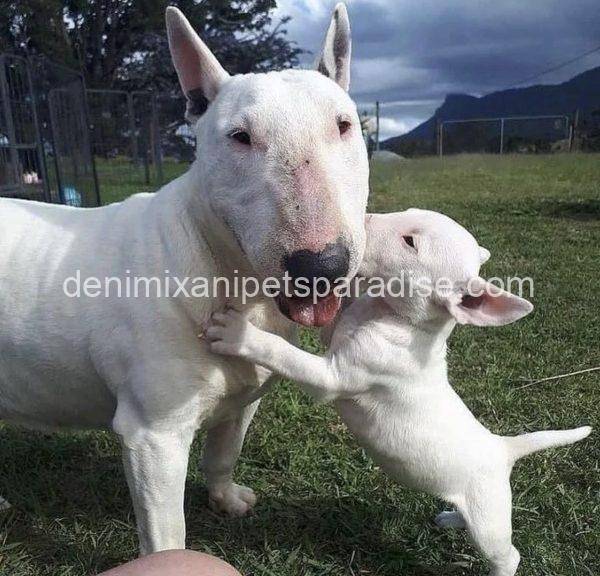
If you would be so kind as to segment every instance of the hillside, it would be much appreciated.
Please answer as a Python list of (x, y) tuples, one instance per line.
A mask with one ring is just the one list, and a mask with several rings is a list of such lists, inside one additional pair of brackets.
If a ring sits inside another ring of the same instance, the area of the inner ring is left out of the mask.
[(382, 147), (399, 153), (406, 152), (405, 146), (410, 143), (420, 142), (424, 145), (432, 145), (435, 139), (436, 120), (446, 120), (480, 118), (490, 118), (504, 116), (513, 116), (571, 114), (576, 110), (580, 110), (580, 117), (585, 120), (594, 111), (600, 109), (600, 66), (587, 71), (561, 84), (553, 85), (536, 85), (523, 88), (517, 88), (495, 92), (479, 97), (463, 94), (449, 94), (442, 105), (436, 111), (432, 117), (404, 135), (391, 138), (382, 143)]

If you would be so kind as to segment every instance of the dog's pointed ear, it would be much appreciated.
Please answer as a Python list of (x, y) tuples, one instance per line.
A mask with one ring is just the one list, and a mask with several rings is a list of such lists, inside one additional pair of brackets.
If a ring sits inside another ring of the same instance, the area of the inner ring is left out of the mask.
[(169, 6), (166, 10), (166, 23), (170, 52), (182, 89), (187, 100), (186, 118), (190, 121), (196, 120), (206, 109), (207, 102), (214, 99), (223, 83), (229, 76), (209, 49), (195, 32), (187, 19), (180, 10), (173, 6)]
[(450, 295), (445, 301), (446, 307), (458, 323), (479, 326), (500, 326), (512, 323), (529, 314), (533, 309), (533, 305), (527, 300), (502, 289), (481, 278), (477, 278), (468, 283), (467, 293)]
[(320, 72), (334, 81), (341, 86), (344, 90), (348, 91), (350, 82), (351, 39), (350, 24), (346, 7), (342, 2), (336, 5), (327, 33), (322, 50), (316, 62), (316, 69)]

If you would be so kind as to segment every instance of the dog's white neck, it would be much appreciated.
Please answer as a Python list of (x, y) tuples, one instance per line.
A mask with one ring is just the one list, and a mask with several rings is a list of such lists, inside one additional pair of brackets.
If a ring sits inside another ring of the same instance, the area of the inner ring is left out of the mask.
[(393, 344), (402, 360), (403, 365), (410, 366), (410, 372), (406, 375), (416, 383), (422, 382), (448, 384), (446, 356), (447, 350), (447, 340), (455, 326), (455, 321), (450, 318), (441, 318), (414, 322), (410, 314), (404, 315), (402, 311), (402, 304), (398, 305), (400, 299), (396, 298), (393, 307), (386, 299), (380, 304), (389, 315), (389, 319), (393, 324)]
[[(148, 212), (144, 217), (148, 225), (143, 242), (148, 260), (154, 267), (152, 271), (160, 277), (168, 270), (169, 277), (175, 277), (182, 283), (185, 278), (186, 293), (180, 292), (177, 297), (190, 318), (199, 325), (205, 325), (212, 312), (221, 309), (231, 298), (231, 291), (225, 287), (233, 287), (238, 279), (254, 275), (233, 234), (211, 210), (207, 189), (203, 189), (202, 179), (193, 165), (189, 171), (159, 190), (153, 197), (147, 208)], [(194, 286), (205, 286), (204, 291), (210, 291), (210, 297), (192, 295)], [(258, 296), (246, 302), (248, 307), (265, 301)]]
[(172, 257), (179, 263), (179, 267), (187, 272), (200, 276), (207, 274), (231, 277), (237, 269), (240, 275), (247, 273), (248, 263), (233, 234), (221, 220), (214, 214), (209, 201), (209, 191), (205, 188), (203, 175), (196, 161), (188, 171), (158, 192), (155, 199), (157, 205), (158, 219), (161, 234), (172, 248)]

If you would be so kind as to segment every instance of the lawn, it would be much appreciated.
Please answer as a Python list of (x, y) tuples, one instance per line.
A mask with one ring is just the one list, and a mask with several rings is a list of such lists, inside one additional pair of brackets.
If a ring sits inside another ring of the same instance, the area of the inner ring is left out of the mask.
[[(565, 428), (589, 424), (599, 429), (600, 371), (521, 388), (523, 382), (600, 365), (600, 299), (597, 286), (600, 275), (600, 157), (574, 154), (561, 156), (480, 157), (474, 156), (416, 160), (373, 168), (371, 210), (390, 211), (415, 206), (440, 210), (464, 223), (493, 254), (483, 273), (488, 276), (526, 275), (535, 279), (534, 313), (516, 325), (494, 329), (459, 328), (451, 339), (449, 358), (451, 379), (472, 411), (493, 431), (509, 434), (548, 428)], [(201, 439), (193, 447), (186, 499), (188, 546), (226, 558), (247, 576), (316, 576), (486, 574), (486, 566), (462, 532), (442, 532), (431, 523), (442, 503), (426, 495), (397, 486), (372, 464), (328, 407), (315, 405), (286, 381), (266, 397), (250, 431), (236, 480), (254, 487), (261, 498), (254, 515), (244, 519), (226, 519), (210, 512), (199, 466)], [(108, 433), (42, 435), (11, 427), (0, 428), (0, 492), (15, 505), (9, 513), (0, 513), (0, 574), (10, 576), (87, 576), (134, 557), (137, 548), (134, 520), (115, 438)], [(589, 439), (574, 446), (541, 453), (520, 462), (513, 473), (514, 503), (514, 540), (523, 557), (519, 576), (592, 576), (600, 574), (600, 443), (596, 431)], [(303, 345), (313, 349), (317, 346), (314, 334), (306, 332)]]
[[(119, 158), (107, 160), (99, 158), (95, 160), (96, 171), (100, 188), (101, 203), (106, 204), (122, 200), (135, 193), (155, 191), (159, 187), (158, 178), (155, 170), (151, 166), (148, 172), (148, 182), (143, 165), (133, 166), (128, 158)], [(187, 168), (187, 164), (165, 159), (162, 166), (163, 170), (163, 179), (165, 183), (170, 181), (184, 172)]]

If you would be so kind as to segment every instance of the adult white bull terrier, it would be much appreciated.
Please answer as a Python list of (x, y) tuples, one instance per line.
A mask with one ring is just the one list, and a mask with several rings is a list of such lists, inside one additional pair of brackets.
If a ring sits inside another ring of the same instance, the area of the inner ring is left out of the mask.
[[(68, 297), (63, 290), (64, 282), (78, 273), (89, 295), (99, 294), (98, 279), (121, 277), (198, 277), (269, 276), (353, 277), (361, 259), (365, 241), (364, 223), (368, 186), (368, 161), (355, 105), (349, 97), (350, 31), (345, 6), (336, 6), (316, 70), (292, 70), (230, 77), (177, 9), (168, 7), (166, 17), (171, 53), (188, 105), (187, 115), (196, 132), (198, 155), (188, 172), (154, 194), (137, 195), (124, 202), (97, 209), (80, 209), (0, 199), (0, 419), (37, 427), (108, 427), (122, 438), (124, 465), (137, 519), (141, 553), (185, 547), (184, 488), (190, 443), (201, 424), (208, 428), (205, 450), (205, 470), (212, 505), (233, 514), (244, 514), (256, 501), (252, 490), (232, 483), (233, 468), (269, 372), (244, 361), (225, 359), (210, 352), (208, 344), (198, 353), (197, 335), (215, 310), (222, 309), (227, 298), (221, 292), (212, 298), (193, 298), (175, 290), (170, 298), (127, 298), (105, 289), (99, 297)], [(316, 302), (280, 297), (279, 307), (291, 320), (311, 325), (326, 325), (336, 315), (340, 301), (333, 294)], [(245, 305), (256, 324), (290, 338), (295, 325), (278, 312), (274, 300), (258, 297)], [(203, 97), (211, 103), (201, 119), (195, 114)]]
[(242, 357), (295, 380), (317, 399), (333, 400), (342, 419), (381, 466), (401, 482), (433, 494), (453, 504), (458, 511), (442, 513), (436, 520), (443, 526), (466, 526), (476, 546), (492, 563), (492, 576), (513, 576), (521, 557), (512, 543), (510, 472), (518, 458), (548, 447), (569, 444), (588, 436), (590, 427), (561, 431), (545, 431), (513, 437), (495, 436), (477, 421), (447, 381), (446, 342), (456, 323), (489, 326), (511, 323), (533, 310), (529, 301), (492, 287), (479, 277), (479, 266), (490, 256), (463, 227), (447, 217), (433, 212), (412, 209), (405, 212), (370, 216), (367, 225), (367, 247), (359, 275), (391, 279), (406, 271), (416, 284), (401, 294), (398, 285), (381, 298), (366, 294), (346, 308), (337, 321), (325, 357), (314, 356), (255, 326), (236, 310), (214, 316), (215, 323), (207, 332), (213, 351)]

